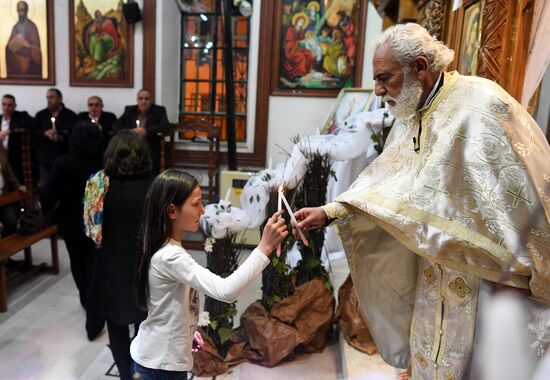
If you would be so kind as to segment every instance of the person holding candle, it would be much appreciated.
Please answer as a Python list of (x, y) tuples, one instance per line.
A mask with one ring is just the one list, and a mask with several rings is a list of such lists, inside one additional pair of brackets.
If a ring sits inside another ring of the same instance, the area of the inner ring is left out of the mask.
[(154, 104), (151, 92), (145, 88), (138, 91), (137, 98), (137, 105), (126, 106), (124, 112), (118, 119), (114, 126), (115, 130), (128, 129), (141, 136), (147, 139), (151, 151), (151, 155), (153, 162), (153, 173), (158, 173), (160, 166), (160, 139), (159, 134), (169, 130), (170, 126), (165, 107)]
[(62, 101), (62, 92), (54, 87), (47, 90), (47, 107), (36, 114), (32, 128), (34, 138), (36, 145), (36, 155), (38, 160), (40, 172), (40, 185), (44, 186), (48, 179), (51, 169), (56, 158), (69, 152), (69, 140), (73, 127), (78, 120), (77, 115), (71, 110), (65, 107)]
[(180, 170), (170, 169), (157, 176), (150, 187), (145, 202), (138, 247), (138, 266), (136, 280), (137, 305), (147, 311), (147, 319), (141, 323), (137, 336), (131, 343), (130, 351), (135, 364), (135, 369), (142, 380), (157, 379), (187, 379), (187, 372), (193, 368), (192, 351), (202, 349), (203, 343), (200, 334), (196, 332), (199, 309), (199, 291), (224, 302), (233, 302), (239, 295), (270, 262), (268, 258), (276, 247), (288, 234), (284, 220), (279, 220), (282, 209), (268, 219), (259, 244), (235, 272), (224, 278), (214, 274), (197, 263), (181, 244), (182, 234), (197, 231), (204, 208), (201, 201), (201, 191), (197, 179)]
[[(537, 319), (536, 314), (548, 313), (550, 298), (550, 181), (548, 177), (550, 148), (540, 128), (525, 109), (498, 85), (486, 79), (446, 71), (455, 53), (418, 24), (409, 23), (391, 26), (373, 40), (373, 69), (376, 95), (381, 96), (396, 120), (383, 151), (359, 176), (349, 189), (332, 202), (318, 208), (303, 208), (294, 214), (303, 230), (322, 227), (335, 220), (348, 258), (351, 276), (371, 333), (384, 360), (398, 368), (410, 368), (412, 378), (417, 380), (482, 378), (472, 372), (471, 360), (479, 354), (479, 310), (487, 308), (493, 293), (504, 289), (525, 300), (527, 320)], [(540, 354), (550, 342), (545, 325), (543, 334), (530, 340), (531, 354)]]
[(113, 126), (117, 119), (116, 118), (115, 114), (103, 110), (104, 106), (102, 98), (96, 95), (88, 97), (87, 106), (88, 111), (79, 113), (78, 116), (79, 120), (89, 120), (101, 130), (104, 142), (104, 147), (106, 147), (114, 134)]

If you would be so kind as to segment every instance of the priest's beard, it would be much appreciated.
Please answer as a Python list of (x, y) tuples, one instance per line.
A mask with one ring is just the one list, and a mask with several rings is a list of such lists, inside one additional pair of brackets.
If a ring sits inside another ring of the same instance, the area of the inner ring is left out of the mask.
[(395, 102), (394, 107), (388, 104), (390, 112), (398, 119), (405, 119), (414, 114), (418, 107), (422, 93), (422, 88), (420, 82), (412, 77), (409, 71), (405, 69), (404, 74), (404, 80), (400, 94), (395, 98), (388, 95), (382, 96), (382, 101), (387, 102), (389, 99)]

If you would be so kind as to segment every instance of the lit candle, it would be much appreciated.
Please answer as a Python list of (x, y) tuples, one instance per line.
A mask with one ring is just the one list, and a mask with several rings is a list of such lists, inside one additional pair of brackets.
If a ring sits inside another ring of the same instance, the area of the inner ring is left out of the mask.
[(55, 117), (52, 116), (50, 120), (51, 120), (52, 127), (55, 131), (56, 127), (55, 122), (56, 121)]
[[(278, 205), (277, 212), (281, 210), (282, 206), (282, 201), (283, 185), (281, 184), (278, 189)], [(277, 257), (280, 257), (282, 248), (281, 243), (279, 243), (277, 247), (276, 253)], [(281, 219), (281, 217), (278, 218)]]
[(268, 163), (268, 169), (271, 170), (272, 168), (272, 158), (270, 155)]
[(136, 128), (139, 128), (140, 126), (140, 121), (138, 120), (136, 120)]
[(286, 199), (286, 198), (282, 192), (281, 191), (281, 195), (283, 203), (284, 203), (289, 214), (291, 219), (291, 223), (296, 230), (297, 230), (300, 237), (300, 238), (305, 246), (309, 246), (308, 240), (307, 240), (305, 236), (301, 230), (298, 226), (298, 223), (294, 216), (291, 208)]
[(232, 187), (229, 187), (226, 192), (225, 199), (225, 201), (229, 201), (230, 195), (231, 195)]

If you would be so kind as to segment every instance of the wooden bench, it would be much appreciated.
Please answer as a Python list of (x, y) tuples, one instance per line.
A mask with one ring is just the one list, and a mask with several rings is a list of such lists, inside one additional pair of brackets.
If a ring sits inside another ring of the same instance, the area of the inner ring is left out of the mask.
[[(57, 239), (57, 226), (49, 226), (39, 232), (29, 235), (12, 234), (0, 239), (0, 312), (7, 312), (7, 281), (5, 271), (5, 264), (8, 258), (20, 251), (24, 251), (25, 258), (24, 263), (25, 272), (18, 276), (11, 282), (16, 283), (22, 282), (38, 272), (46, 271), (55, 274), (59, 274), (59, 265)], [(48, 266), (44, 263), (37, 265), (33, 265), (31, 246), (41, 240), (50, 237), (51, 249), (51, 266)], [(27, 196), (18, 191), (13, 191), (0, 196), (0, 207), (10, 204), (22, 202)]]

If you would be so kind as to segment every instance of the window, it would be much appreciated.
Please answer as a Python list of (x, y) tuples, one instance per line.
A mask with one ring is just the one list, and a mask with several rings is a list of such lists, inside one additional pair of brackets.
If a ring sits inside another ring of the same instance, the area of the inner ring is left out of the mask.
[[(226, 127), (225, 80), (223, 58), (224, 42), (220, 0), (208, 0), (192, 7), (190, 11), (182, 13), (181, 73), (180, 98), (180, 120), (195, 118), (205, 118), (210, 120), (221, 128), (221, 141), (226, 140)], [(234, 9), (231, 18), (233, 34), (233, 64), (235, 88), (235, 120), (236, 142), (246, 142), (246, 128), (248, 73), (249, 39), (250, 19), (239, 14), (238, 10)]]

